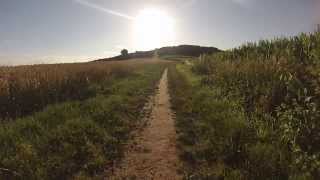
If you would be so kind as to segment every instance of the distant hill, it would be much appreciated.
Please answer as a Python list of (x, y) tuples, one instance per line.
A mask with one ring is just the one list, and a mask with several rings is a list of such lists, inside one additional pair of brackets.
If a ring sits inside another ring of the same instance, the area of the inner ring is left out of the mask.
[(188, 56), (198, 57), (199, 56), (202, 54), (210, 54), (222, 51), (217, 48), (213, 47), (206, 47), (190, 45), (179, 45), (181, 46), (164, 47), (157, 50), (158, 55), (161, 56), (173, 55)]
[(218, 52), (222, 51), (221, 50), (217, 48), (213, 47), (207, 47), (191, 45), (182, 45), (178, 46), (164, 47), (161, 48), (149, 51), (139, 51), (132, 53), (130, 53), (126, 56), (121, 56), (121, 55), (109, 58), (100, 59), (95, 61), (102, 61), (121, 60), (125, 60), (135, 58), (144, 58), (153, 57), (156, 52), (160, 57), (165, 56), (170, 56), (174, 55), (181, 56), (185, 56), (198, 57), (202, 54), (210, 54)]

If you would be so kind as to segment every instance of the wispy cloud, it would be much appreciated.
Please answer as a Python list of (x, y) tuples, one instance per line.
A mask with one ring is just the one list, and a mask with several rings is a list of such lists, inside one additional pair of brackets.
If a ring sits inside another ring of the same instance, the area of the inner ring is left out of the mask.
[(234, 2), (239, 4), (243, 4), (248, 2), (248, 0), (231, 0)]
[(254, 0), (230, 0), (233, 2), (243, 7), (249, 8), (250, 7), (254, 6), (254, 4), (258, 1)]
[(182, 7), (189, 7), (194, 5), (197, 1), (198, 0), (187, 0), (189, 1), (184, 1), (182, 5)]
[(108, 13), (108, 14), (119, 17), (130, 20), (134, 20), (134, 17), (128, 15), (120, 12), (116, 11), (106, 8), (94, 3), (90, 2), (86, 0), (72, 0), (75, 2), (84, 6), (98, 10), (102, 12)]

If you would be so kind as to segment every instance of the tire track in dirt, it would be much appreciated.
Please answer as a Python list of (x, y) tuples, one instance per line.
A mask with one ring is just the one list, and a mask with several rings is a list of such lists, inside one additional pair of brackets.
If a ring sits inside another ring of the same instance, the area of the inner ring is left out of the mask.
[(152, 109), (150, 118), (148, 119), (147, 124), (137, 135), (125, 155), (124, 159), (114, 171), (112, 177), (106, 179), (118, 180), (125, 179), (150, 180), (150, 179), (157, 180), (178, 180), (183, 178), (177, 172), (181, 164), (179, 160), (176, 145), (176, 133), (174, 121), (170, 107), (168, 88), (167, 69), (166, 69), (163, 74), (159, 84), (158, 92), (154, 98), (154, 105)]

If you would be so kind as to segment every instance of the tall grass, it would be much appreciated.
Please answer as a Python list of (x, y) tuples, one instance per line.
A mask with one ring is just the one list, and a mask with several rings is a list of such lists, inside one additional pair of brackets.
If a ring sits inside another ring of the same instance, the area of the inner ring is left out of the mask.
[[(204, 55), (195, 64), (192, 69), (202, 79), (197, 91), (205, 92), (202, 98), (203, 102), (193, 101), (189, 102), (193, 110), (192, 114), (195, 118), (197, 123), (193, 128), (194, 136), (200, 137), (192, 147), (196, 150), (200, 148), (208, 148), (202, 152), (202, 160), (208, 163), (216, 162), (223, 172), (218, 175), (225, 177), (238, 177), (235, 179), (320, 179), (320, 120), (320, 39), (320, 32), (309, 34), (302, 34), (295, 37), (261, 41), (257, 43), (249, 43), (238, 48), (212, 55)], [(192, 99), (200, 98), (199, 92), (191, 94)], [(192, 158), (199, 159), (200, 155), (196, 153)], [(237, 111), (237, 115), (230, 116), (233, 111)], [(212, 132), (213, 134), (208, 133), (205, 137), (202, 132)], [(217, 113), (214, 108), (221, 109)], [(202, 109), (212, 109), (207, 112)], [(218, 130), (226, 128), (225, 132)], [(222, 153), (211, 154), (218, 151)], [(240, 134), (236, 131), (245, 132)], [(204, 143), (202, 147), (198, 145)], [(233, 138), (232, 133), (236, 134)], [(242, 131), (243, 128), (248, 130)]]
[[(89, 98), (83, 99), (79, 99), (47, 106), (40, 111), (28, 116), (10, 121), (3, 122), (0, 127), (0, 179), (36, 179), (102, 179), (109, 174), (103, 174), (107, 168), (112, 166), (113, 163), (122, 157), (123, 151), (123, 146), (129, 138), (130, 132), (139, 121), (142, 109), (148, 98), (153, 92), (167, 63), (155, 62), (127, 62), (129, 61), (118, 64), (102, 64), (70, 65), (70, 72), (64, 72), (70, 75), (77, 72), (76, 66), (81, 73), (88, 78), (92, 78), (88, 84), (90, 89), (95, 95)], [(67, 85), (76, 85), (77, 81), (70, 81), (73, 83)], [(65, 71), (69, 65), (62, 67)], [(65, 88), (71, 88), (75, 86), (65, 86)], [(97, 81), (91, 80), (97, 76)], [(102, 75), (94, 76), (94, 73)]]
[(94, 96), (94, 92), (89, 86), (95, 83), (104, 82), (116, 77), (126, 76), (131, 73), (133, 68), (142, 63), (138, 61), (127, 61), (125, 62), (106, 62), (90, 63), (68, 64), (44, 65), (10, 67), (0, 67), (0, 119), (21, 117), (40, 110), (47, 105), (72, 100), (79, 100)]

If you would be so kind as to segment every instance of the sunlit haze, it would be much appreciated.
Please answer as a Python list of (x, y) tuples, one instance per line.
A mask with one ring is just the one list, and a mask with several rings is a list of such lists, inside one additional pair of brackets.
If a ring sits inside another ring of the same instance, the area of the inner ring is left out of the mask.
[(121, 50), (125, 48), (132, 52), (151, 49), (164, 46), (187, 44), (217, 47), (221, 49), (228, 49), (236, 47), (246, 42), (283, 36), (291, 36), (303, 32), (310, 32), (314, 30), (318, 21), (317, 0), (183, 0), (58, 0), (30, 0), (26, 1), (16, 0), (1, 0), (0, 5), (0, 65), (67, 62), (77, 62), (119, 55)]
[(174, 21), (172, 17), (171, 17), (165, 12), (155, 8), (149, 8), (141, 11), (135, 19), (134, 26), (134, 35), (133, 33), (134, 41), (134, 46), (139, 50), (147, 50), (165, 46), (171, 45), (175, 43), (175, 30)]

